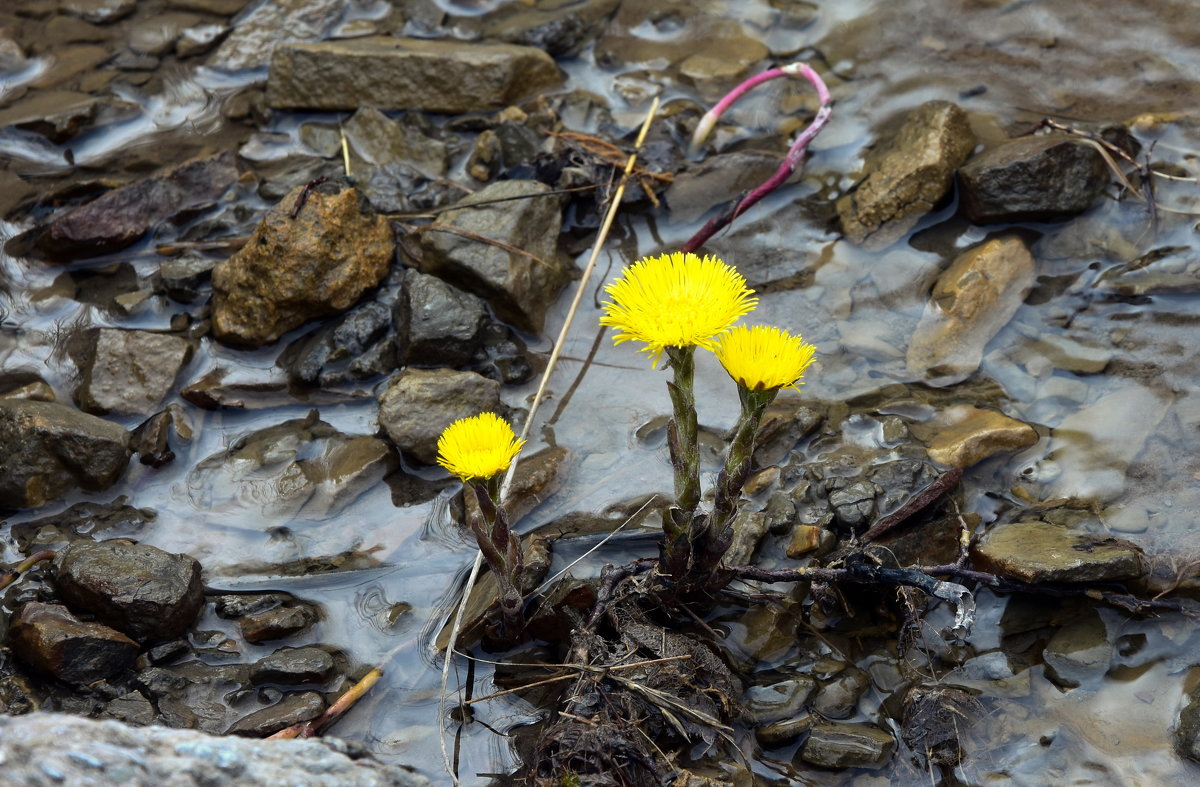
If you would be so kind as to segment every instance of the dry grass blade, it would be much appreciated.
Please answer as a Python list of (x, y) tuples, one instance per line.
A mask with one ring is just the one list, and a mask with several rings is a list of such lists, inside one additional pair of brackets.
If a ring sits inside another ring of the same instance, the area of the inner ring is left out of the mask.
[[(692, 659), (690, 654), (641, 661), (601, 668), (578, 664), (544, 665), (574, 670), (578, 672), (587, 672), (599, 675), (636, 668), (656, 665), (664, 663)], [(554, 676), (522, 686), (504, 690), (480, 697), (464, 701), (462, 705), (470, 705), (552, 683), (566, 680), (576, 677), (574, 673)]]
[(551, 267), (549, 263), (536, 255), (501, 241), (466, 230), (454, 227), (441, 225), (431, 225), (417, 229), (418, 231), (439, 232), (458, 235), (475, 241), (500, 248), (506, 251), (526, 257), (545, 267)]

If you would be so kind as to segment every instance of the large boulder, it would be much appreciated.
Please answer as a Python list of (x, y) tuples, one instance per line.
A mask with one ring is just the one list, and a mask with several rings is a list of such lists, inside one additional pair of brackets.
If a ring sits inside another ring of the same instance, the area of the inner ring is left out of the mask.
[(358, 191), (343, 184), (329, 183), (313, 187), (299, 186), (268, 211), (244, 247), (213, 270), (213, 332), (218, 340), (235, 346), (256, 347), (276, 341), (280, 336), (312, 319), (342, 313), (354, 305), (367, 290), (377, 285), (385, 277), (394, 254), (395, 240), (387, 219), (363, 212)]
[(123, 473), (131, 456), (129, 432), (119, 425), (56, 403), (19, 399), (0, 399), (0, 443), (4, 448), (0, 453), (0, 510), (39, 506), (77, 487), (90, 491), (101, 491), (112, 486)]
[(538, 48), (505, 44), (470, 44), (455, 40), (445, 41), (387, 37), (370, 37), (314, 43), (295, 43), (278, 46), (272, 55), (267, 88), (267, 104), (283, 109), (354, 110), (365, 104), (385, 109), (413, 109), (449, 114), (499, 109), (558, 86), (564, 78), (551, 57)]
[(138, 644), (120, 632), (101, 624), (81, 621), (64, 606), (31, 601), (22, 607), (12, 620), (10, 632), (11, 645), (22, 660), (41, 672), (68, 683), (89, 684), (120, 672), (131, 666), (139, 651)]

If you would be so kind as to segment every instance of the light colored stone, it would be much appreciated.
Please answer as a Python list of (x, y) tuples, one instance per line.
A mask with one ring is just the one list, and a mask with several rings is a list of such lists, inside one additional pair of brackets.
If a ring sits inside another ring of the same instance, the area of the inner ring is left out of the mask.
[(1034, 262), (1023, 241), (1013, 235), (990, 240), (968, 250), (955, 259), (935, 284), (923, 315), (909, 343), (906, 359), (908, 371), (933, 385), (948, 385), (963, 380), (978, 369), (985, 346), (1008, 322), (1024, 300), (1034, 282)]
[(986, 534), (972, 550), (973, 565), (978, 569), (1028, 583), (1063, 582), (1091, 583), (1135, 579), (1143, 574), (1142, 553), (1136, 546), (1123, 540), (1065, 528), (1040, 521), (1030, 521), (1000, 525)]
[(1033, 427), (992, 410), (983, 409), (964, 404), (952, 406), (941, 412), (928, 422), (913, 425), (912, 432), (927, 442), (929, 458), (945, 466), (965, 468), (996, 454), (1025, 448), (1037, 442), (1038, 436)]

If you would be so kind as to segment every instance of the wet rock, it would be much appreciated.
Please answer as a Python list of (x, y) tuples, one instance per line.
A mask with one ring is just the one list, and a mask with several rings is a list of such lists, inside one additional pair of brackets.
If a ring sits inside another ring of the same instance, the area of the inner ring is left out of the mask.
[[(423, 253), (422, 269), (487, 300), (500, 318), (523, 330), (538, 333), (542, 330), (546, 312), (567, 282), (569, 268), (558, 256), (557, 245), (561, 222), (561, 203), (548, 186), (536, 181), (502, 181), (491, 185), (458, 203), (458, 207), (445, 213), (427, 229), (422, 238)], [(527, 253), (520, 254), (458, 234), (455, 229), (504, 243)], [(480, 208), (466, 207), (492, 200), (507, 200)]]
[(1014, 361), (1024, 364), (1031, 372), (1040, 365), (1048, 364), (1056, 369), (1081, 374), (1092, 374), (1102, 372), (1113, 358), (1115, 353), (1113, 348), (1091, 339), (1051, 333), (1040, 333), (1029, 337), (1011, 356)]
[(254, 685), (268, 684), (289, 685), (296, 685), (308, 683), (324, 683), (332, 676), (335, 668), (333, 656), (327, 651), (317, 647), (286, 647), (279, 649), (255, 663), (251, 668), (250, 679)]
[(199, 297), (202, 287), (210, 280), (212, 271), (218, 260), (195, 255), (187, 255), (162, 261), (159, 271), (161, 281), (167, 296), (180, 303), (191, 303)]
[(180, 30), (175, 42), (175, 52), (179, 58), (187, 58), (208, 52), (230, 31), (229, 27), (219, 24), (207, 24), (201, 23), (186, 27)]
[(390, 118), (377, 109), (369, 106), (360, 108), (344, 125), (344, 131), (352, 151), (368, 163), (379, 167), (400, 163), (410, 166), (428, 178), (435, 179), (445, 176), (447, 166), (447, 148), (445, 143), (431, 136), (419, 126), (418, 118), (424, 119), (420, 115), (410, 114), (398, 121)]
[(353, 110), (364, 104), (385, 109), (421, 110), (449, 114), (498, 109), (557, 86), (563, 78), (553, 60), (540, 49), (504, 44), (465, 44), (461, 42), (377, 37), (306, 44), (285, 44), (276, 49), (272, 58), (267, 88), (267, 103), (274, 108), (286, 109)]
[(1050, 582), (1094, 583), (1134, 579), (1142, 575), (1143, 570), (1141, 550), (1127, 541), (1064, 528), (1043, 522), (1029, 521), (997, 526), (983, 537), (972, 550), (973, 565), (978, 569), (1032, 584)]
[(1059, 629), (1045, 646), (1043, 656), (1047, 677), (1062, 688), (1073, 688), (1085, 683), (1093, 686), (1108, 670), (1113, 658), (1113, 646), (1102, 618), (1095, 610), (1089, 609), (1074, 617)]
[(36, 372), (30, 369), (14, 369), (0, 374), (0, 399), (9, 398), (24, 399), (47, 402), (54, 402), (56, 397), (52, 387)]
[(252, 713), (240, 719), (229, 727), (227, 734), (240, 735), (258, 738), (264, 738), (290, 726), (317, 718), (325, 711), (326, 705), (321, 695), (312, 691), (285, 694), (279, 702), (272, 706)]
[(473, 362), (467, 369), (507, 385), (515, 385), (528, 381), (534, 374), (532, 360), (523, 341), (508, 326), (497, 321), (485, 321), (482, 333), (482, 353), (476, 353)]
[(815, 681), (808, 677), (796, 676), (767, 685), (753, 686), (747, 689), (743, 702), (745, 708), (759, 725), (763, 725), (799, 716), (803, 709), (804, 704), (815, 689)]
[(412, 365), (431, 365), (457, 367), (466, 364), (477, 352), (486, 315), (486, 310), (481, 300), (446, 283), (437, 277), (409, 269), (405, 274), (403, 288), (396, 312), (408, 315), (407, 342), (402, 354), (402, 363)]
[(541, 0), (540, 2), (502, 5), (490, 13), (455, 18), (456, 27), (478, 32), (479, 38), (538, 48), (556, 58), (575, 55), (602, 30), (608, 18), (620, 4), (620, 0), (570, 0), (566, 2)]
[(298, 605), (283, 605), (243, 616), (238, 619), (239, 628), (242, 636), (246, 641), (256, 644), (292, 636), (306, 630), (316, 623), (319, 617), (317, 611), (311, 605), (302, 604)]
[(921, 687), (916, 685), (905, 697), (901, 736), (910, 749), (928, 765), (955, 767), (963, 760), (962, 740), (974, 722), (984, 716), (986, 710), (975, 697), (963, 690), (950, 686)]
[(172, 430), (179, 432), (177, 417), (177, 410), (169, 409), (155, 414), (133, 430), (131, 437), (131, 449), (139, 458), (139, 463), (157, 468), (174, 460), (175, 455), (170, 446), (169, 440)]
[(706, 158), (703, 162), (678, 172), (664, 195), (673, 221), (692, 222), (711, 208), (735, 198), (759, 185), (779, 168), (780, 157), (757, 151), (736, 151)]
[[(784, 394), (767, 408), (761, 421), (753, 457), (756, 466), (765, 467), (781, 463), (800, 441), (816, 430), (825, 419), (822, 413)], [(726, 439), (732, 436), (731, 432), (726, 435)]]
[(216, 156), (191, 160), (160, 176), (149, 178), (109, 192), (86, 204), (54, 217), (45, 227), (36, 228), (10, 242), (23, 246), (28, 244), (30, 252), (52, 261), (66, 261), (119, 251), (131, 245), (162, 221), (184, 211), (194, 210), (213, 202), (225, 192), (238, 178), (234, 152), (228, 151)]
[[(0, 74), (7, 75), (22, 69), (27, 65), (28, 59), (24, 49), (19, 42), (10, 37), (10, 31), (6, 29), (0, 33)], [(54, 40), (66, 40), (64, 37)]]
[(1038, 436), (1033, 427), (992, 410), (977, 408), (970, 405), (955, 405), (940, 412), (928, 422), (914, 427), (914, 433), (927, 440), (929, 457), (943, 466), (965, 468), (996, 454), (1020, 450), (1037, 442)]
[(40, 671), (68, 683), (88, 684), (116, 674), (128, 668), (137, 656), (138, 646), (132, 639), (113, 629), (97, 623), (83, 623), (64, 606), (30, 601), (12, 618), (9, 636), (13, 649), (23, 661)]
[(92, 541), (99, 537), (132, 537), (141, 534), (156, 518), (156, 511), (148, 508), (137, 508), (127, 504), (127, 497), (121, 496), (108, 503), (79, 502), (59, 513), (46, 517), (13, 524), (9, 533), (23, 553), (29, 553), (38, 549), (55, 547), (63, 543), (81, 540)]
[(154, 412), (170, 391), (178, 374), (190, 358), (192, 346), (182, 337), (146, 331), (100, 328), (90, 332), (88, 346), (79, 365), (83, 377), (75, 392), (76, 401), (84, 412), (147, 415)]
[(830, 768), (879, 768), (890, 758), (895, 742), (890, 734), (871, 724), (834, 723), (814, 725), (808, 737), (797, 753), (798, 758), (807, 764)]
[(198, 407), (210, 410), (259, 410), (285, 406), (293, 406), (300, 402), (315, 406), (334, 405), (361, 402), (368, 396), (362, 392), (347, 393), (322, 391), (302, 392), (293, 391), (286, 376), (272, 374), (261, 369), (243, 366), (232, 367), (218, 366), (197, 380), (181, 389), (180, 394), (183, 399)]
[(437, 441), (444, 429), (456, 420), (483, 413), (500, 411), (499, 384), (472, 372), (459, 372), (446, 369), (425, 370), (405, 368), (393, 378), (379, 398), (379, 424), (392, 442), (403, 451), (425, 464), (435, 464), (437, 456)]
[(1200, 763), (1200, 687), (1194, 687), (1185, 697), (1185, 702), (1179, 713), (1178, 721), (1172, 732), (1175, 750), (1182, 756)]
[(132, 14), (136, 8), (136, 0), (61, 0), (59, 7), (62, 12), (78, 16), (89, 22), (97, 24), (106, 24), (118, 21)]
[(855, 667), (848, 667), (820, 688), (812, 702), (812, 709), (826, 719), (841, 719), (848, 718), (856, 711), (859, 700), (869, 687), (870, 683), (868, 675), (862, 670)]
[(320, 419), (314, 409), (304, 419), (294, 419), (250, 433), (236, 439), (228, 449), (202, 460), (188, 475), (189, 493), (197, 506), (207, 509), (216, 504), (233, 503), (270, 518), (324, 520), (342, 510), (395, 469), (398, 460), (386, 441), (372, 435), (352, 435), (340, 432)]
[(193, 26), (200, 22), (203, 18), (195, 14), (183, 12), (160, 12), (150, 19), (137, 20), (125, 30), (125, 41), (133, 52), (160, 57), (170, 52), (183, 30)]
[(811, 714), (806, 713), (797, 717), (774, 722), (758, 727), (755, 731), (756, 741), (765, 748), (775, 748), (791, 745), (816, 724), (819, 720)]
[[(559, 490), (565, 482), (570, 468), (570, 453), (565, 447), (549, 447), (518, 459), (516, 472), (506, 500), (506, 509), (511, 523), (516, 523)], [(463, 492), (453, 499), (451, 506), (451, 515), (455, 522), (464, 522), (478, 513), (478, 505), (473, 495), (468, 498)], [(468, 512), (463, 516), (462, 507), (465, 503)]]
[[(680, 64), (694, 55), (708, 53), (719, 54), (737, 67), (739, 73), (767, 55), (767, 48), (761, 41), (746, 34), (740, 22), (715, 17), (707, 7), (698, 8), (692, 3), (673, 3), (669, 5), (641, 0), (625, 0), (596, 44), (595, 59), (600, 66), (617, 70), (617, 66), (641, 64), (655, 68)], [(707, 71), (709, 67), (721, 68), (719, 63), (706, 64), (702, 61), (688, 70)]]
[(729, 547), (724, 557), (725, 563), (729, 565), (748, 565), (752, 563), (753, 557), (761, 540), (767, 533), (769, 525), (767, 516), (761, 512), (753, 512), (741, 511), (735, 517), (732, 524), (733, 534)]
[(397, 344), (404, 346), (403, 330), (398, 336), (393, 330), (392, 309), (378, 301), (368, 301), (289, 345), (279, 357), (276, 364), (288, 370), (288, 378), (294, 384), (310, 387), (334, 387), (348, 380), (363, 380), (393, 371), (398, 367)]
[(462, 196), (462, 190), (448, 180), (431, 181), (415, 169), (401, 162), (369, 169), (363, 178), (359, 178), (359, 185), (364, 195), (375, 210), (384, 213), (405, 213), (430, 211), (450, 205)]
[(208, 65), (213, 68), (232, 71), (266, 66), (277, 46), (290, 42), (318, 40), (330, 32), (343, 14), (344, 4), (339, 0), (268, 0), (240, 19), (229, 36), (208, 60)]
[(816, 525), (806, 524), (797, 524), (793, 529), (789, 540), (785, 548), (785, 554), (792, 560), (818, 550), (826, 550), (831, 549), (835, 541), (835, 535), (825, 528)]
[(191, 644), (185, 637), (175, 639), (160, 643), (147, 649), (144, 654), (148, 663), (155, 666), (167, 665), (179, 661), (194, 652)]
[(168, 553), (153, 546), (116, 541), (93, 543), (78, 541), (59, 551), (53, 562), (55, 585), (65, 601), (75, 608), (85, 610), (141, 642), (152, 642), (179, 636), (194, 622), (204, 602), (200, 563), (186, 555)]
[(844, 528), (857, 529), (867, 523), (875, 514), (875, 499), (880, 490), (873, 482), (859, 480), (831, 492), (828, 499), (837, 523)]
[(194, 660), (170, 667), (152, 667), (141, 670), (134, 677), (134, 682), (159, 710), (158, 723), (180, 728), (198, 729), (213, 733), (223, 733), (238, 713), (230, 707), (227, 699), (248, 690), (248, 666), (243, 664), (210, 664)]
[(105, 717), (126, 723), (135, 726), (145, 726), (153, 723), (156, 713), (150, 701), (139, 691), (132, 691), (118, 697), (109, 702), (105, 708), (104, 713)]
[(961, 209), (976, 224), (1024, 221), (1054, 221), (1066, 219), (1087, 209), (1100, 194), (1111, 176), (1101, 154), (1089, 144), (1059, 134), (1015, 139), (988, 150), (971, 159), (959, 172)]
[(5, 764), (5, 775), (13, 784), (38, 785), (51, 783), (48, 772), (62, 776), (55, 783), (84, 785), (89, 783), (120, 784), (130, 787), (155, 787), (160, 785), (225, 784), (243, 783), (271, 787), (321, 783), (341, 787), (428, 787), (429, 781), (402, 766), (381, 764), (368, 758), (354, 756), (350, 745), (335, 738), (267, 741), (209, 736), (195, 731), (154, 727), (131, 727), (115, 721), (96, 721), (62, 714), (38, 713), (17, 717), (0, 717), (0, 758)]
[(909, 343), (906, 360), (908, 370), (931, 384), (946, 385), (963, 380), (978, 368), (985, 346), (1004, 326), (1020, 306), (1034, 283), (1034, 262), (1024, 243), (1017, 237), (1009, 236), (993, 239), (967, 250), (955, 259), (935, 284), (924, 313)]
[(910, 113), (894, 138), (871, 153), (864, 166), (864, 176), (854, 190), (837, 201), (837, 210), (845, 234), (852, 242), (873, 250), (885, 248), (901, 238), (926, 214), (935, 208), (949, 193), (955, 169), (964, 162), (976, 143), (965, 112), (956, 105), (945, 101), (929, 101)]
[(490, 129), (484, 129), (477, 138), (465, 166), (467, 173), (473, 178), (482, 182), (489, 182), (499, 171), (503, 164), (503, 156), (501, 144), (494, 130)]
[(70, 139), (91, 122), (96, 115), (98, 100), (93, 96), (83, 93), (55, 90), (42, 90), (17, 101), (0, 111), (0, 128), (14, 127), (42, 135), (57, 145)]
[[(300, 186), (268, 211), (243, 248), (213, 269), (213, 333), (219, 341), (239, 346), (255, 347), (270, 343), (311, 319), (344, 312), (384, 278), (394, 254), (394, 239), (386, 218), (363, 214), (356, 189), (330, 182), (307, 190)], [(291, 217), (303, 192), (307, 197), (295, 219)]]
[(7, 447), (0, 455), (0, 508), (38, 507), (76, 487), (100, 492), (113, 485), (124, 472), (131, 454), (129, 433), (118, 425), (59, 404), (19, 399), (0, 399), (0, 444)]

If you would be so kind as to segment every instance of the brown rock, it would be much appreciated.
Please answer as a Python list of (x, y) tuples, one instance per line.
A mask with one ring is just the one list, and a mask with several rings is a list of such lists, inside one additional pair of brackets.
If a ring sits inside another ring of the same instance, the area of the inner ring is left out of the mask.
[(913, 427), (913, 432), (926, 441), (930, 458), (942, 465), (965, 468), (996, 454), (1028, 447), (1037, 441), (1038, 436), (1033, 427), (992, 410), (981, 409), (968, 405), (957, 405), (944, 410), (928, 422)]
[(953, 261), (935, 284), (923, 315), (909, 343), (906, 359), (908, 371), (935, 385), (948, 385), (966, 378), (978, 368), (986, 345), (1012, 317), (1032, 287), (1035, 273), (1033, 259), (1023, 241), (1013, 235), (993, 239), (967, 250)]
[(956, 105), (945, 101), (929, 101), (910, 113), (894, 138), (871, 154), (864, 165), (864, 177), (852, 192), (839, 199), (836, 205), (844, 233), (852, 242), (873, 250), (885, 248), (901, 238), (949, 193), (955, 169), (968, 157), (976, 142), (965, 112)]
[(64, 606), (33, 602), (24, 605), (12, 621), (9, 637), (14, 650), (21, 659), (38, 670), (65, 682), (86, 684), (111, 676), (131, 666), (139, 650), (137, 643), (120, 632), (97, 623), (81, 622)]
[(1065, 528), (1044, 522), (1032, 521), (1001, 525), (986, 534), (971, 551), (973, 565), (978, 569), (1032, 584), (1048, 582), (1070, 582), (1089, 583), (1135, 579), (1143, 574), (1142, 553), (1135, 545), (1123, 540)]
[[(363, 212), (357, 190), (333, 182), (307, 190), (302, 186), (295, 189), (267, 213), (243, 248), (213, 269), (213, 332), (218, 340), (235, 346), (256, 347), (276, 341), (280, 336), (312, 319), (345, 312), (385, 276), (393, 258), (395, 241), (386, 219)], [(308, 194), (295, 219), (291, 217), (303, 193)]]

